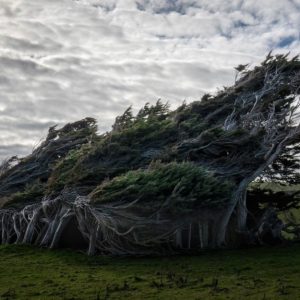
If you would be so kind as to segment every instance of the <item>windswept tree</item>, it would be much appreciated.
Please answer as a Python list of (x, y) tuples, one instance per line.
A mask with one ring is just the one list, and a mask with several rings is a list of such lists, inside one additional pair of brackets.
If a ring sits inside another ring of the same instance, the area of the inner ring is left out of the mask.
[[(235, 84), (220, 91), (215, 95), (205, 95), (202, 100), (180, 106), (176, 111), (170, 111), (168, 106), (159, 101), (153, 106), (146, 104), (135, 117), (129, 107), (122, 116), (117, 118), (112, 131), (101, 135), (97, 135), (94, 120), (86, 119), (58, 130), (54, 128), (50, 130), (48, 138), (32, 154), (13, 165), (2, 168), (0, 180), (0, 202), (5, 203), (0, 213), (1, 243), (31, 243), (56, 248), (62, 239), (68, 239), (65, 228), (73, 227), (73, 241), (80, 238), (86, 242), (89, 255), (97, 252), (121, 255), (128, 254), (170, 253), (188, 249), (216, 248), (226, 246), (231, 247), (243, 242), (261, 242), (265, 235), (264, 228), (268, 227), (275, 238), (279, 237), (283, 224), (278, 219), (275, 211), (268, 210), (255, 221), (249, 222), (249, 212), (247, 207), (254, 198), (247, 199), (248, 186), (259, 177), (290, 181), (297, 180), (297, 156), (299, 152), (298, 142), (300, 137), (299, 113), (300, 62), (298, 57), (290, 58), (286, 55), (269, 55), (261, 64), (250, 70), (247, 65), (238, 66)], [(36, 190), (33, 185), (38, 185), (39, 194), (31, 194)]]

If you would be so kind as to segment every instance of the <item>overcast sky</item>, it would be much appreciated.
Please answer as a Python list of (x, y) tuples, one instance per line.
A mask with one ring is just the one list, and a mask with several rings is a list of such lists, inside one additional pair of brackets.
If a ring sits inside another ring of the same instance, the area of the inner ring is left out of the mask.
[(300, 0), (164, 0), (0, 0), (0, 159), (17, 154), (22, 156), (30, 152), (32, 148), (46, 134), (48, 126), (78, 120), (87, 116), (97, 117), (100, 131), (110, 130), (114, 118), (130, 105), (136, 110), (146, 102), (154, 102), (159, 98), (167, 101), (174, 107), (184, 100), (190, 101), (200, 99), (204, 92), (215, 92), (218, 87), (232, 84), (234, 80), (234, 66), (243, 63), (257, 64), (272, 49), (276, 52), (289, 52), (293, 55), (300, 53), (299, 29), (300, 25)]

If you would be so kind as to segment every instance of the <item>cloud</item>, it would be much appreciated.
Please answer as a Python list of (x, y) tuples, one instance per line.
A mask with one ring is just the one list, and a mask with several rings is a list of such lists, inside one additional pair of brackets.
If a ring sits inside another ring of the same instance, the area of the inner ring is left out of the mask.
[(299, 32), (300, 24), (300, 4), (298, 0), (267, 1), (247, 0), (222, 1), (218, 0), (53, 0), (12, 1), (1, 0), (0, 12), (0, 159), (16, 154), (23, 155), (31, 151), (33, 146), (45, 135), (49, 126), (74, 121), (87, 116), (98, 118), (100, 131), (109, 130), (114, 118), (130, 105), (136, 110), (146, 102), (153, 102), (160, 98), (168, 102), (174, 107), (184, 100), (190, 101), (199, 99), (205, 92), (214, 92), (219, 87), (232, 84), (234, 79), (234, 66), (243, 63), (257, 64), (272, 48), (275, 52), (290, 51), (292, 56), (300, 52)]

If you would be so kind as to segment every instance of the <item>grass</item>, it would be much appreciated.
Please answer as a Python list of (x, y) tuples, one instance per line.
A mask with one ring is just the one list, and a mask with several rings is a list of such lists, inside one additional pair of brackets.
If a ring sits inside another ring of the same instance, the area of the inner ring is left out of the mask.
[(28, 246), (10, 246), (0, 246), (0, 299), (91, 299), (95, 300), (104, 299), (195, 299), (291, 299), (300, 299), (300, 245), (272, 248), (218, 251), (207, 253), (203, 253), (197, 256), (181, 256), (157, 258), (134, 258), (88, 257), (81, 253), (64, 250), (54, 250), (40, 249)]

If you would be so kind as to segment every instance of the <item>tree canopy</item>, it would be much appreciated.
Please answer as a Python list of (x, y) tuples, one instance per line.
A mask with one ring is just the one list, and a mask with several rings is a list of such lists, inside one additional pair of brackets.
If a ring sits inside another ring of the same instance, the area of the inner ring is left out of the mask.
[[(0, 204), (4, 209), (0, 211), (3, 216), (1, 223), (2, 241), (35, 242), (42, 245), (55, 246), (69, 220), (75, 218), (81, 233), (89, 244), (89, 253), (96, 251), (119, 254), (152, 252), (161, 247), (165, 249), (200, 247), (219, 247), (229, 243), (232, 238), (230, 232), (251, 236), (257, 240), (261, 228), (265, 228), (268, 221), (267, 215), (272, 217), (273, 223), (268, 225), (274, 232), (283, 229), (270, 212), (250, 228), (248, 227), (247, 190), (250, 183), (258, 179), (291, 184), (299, 183), (299, 141), (300, 137), (299, 112), (300, 61), (298, 57), (290, 58), (286, 55), (275, 55), (269, 54), (261, 64), (251, 69), (246, 65), (236, 67), (238, 74), (234, 85), (221, 90), (214, 95), (205, 94), (200, 102), (184, 103), (173, 111), (159, 99), (154, 105), (146, 104), (135, 116), (130, 106), (121, 116), (117, 117), (110, 132), (97, 134), (96, 120), (89, 118), (59, 128), (51, 127), (47, 137), (29, 156), (19, 159), (14, 157), (4, 163), (0, 170)], [(182, 214), (187, 209), (190, 213)]]

